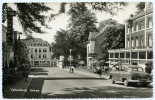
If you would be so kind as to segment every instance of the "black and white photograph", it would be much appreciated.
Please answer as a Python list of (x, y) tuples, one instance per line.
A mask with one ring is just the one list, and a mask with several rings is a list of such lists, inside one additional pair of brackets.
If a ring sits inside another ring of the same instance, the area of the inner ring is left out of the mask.
[(95, 2), (48, 2), (42, 1), (44, 2), (3, 2), (1, 6), (2, 12), (2, 25), (1, 27), (2, 37), (1, 41), (2, 45), (1, 53), (2, 61), (2, 99), (91, 99), (124, 98), (153, 99), (153, 75), (154, 71), (153, 64), (153, 2), (113, 2), (109, 1)]

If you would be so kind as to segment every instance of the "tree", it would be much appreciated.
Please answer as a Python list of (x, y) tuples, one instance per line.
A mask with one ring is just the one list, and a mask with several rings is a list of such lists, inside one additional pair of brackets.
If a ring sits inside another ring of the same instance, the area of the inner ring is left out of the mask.
[[(47, 7), (45, 3), (14, 3), (15, 7), (16, 5), (17, 11), (16, 10), (17, 14), (17, 18), (18, 18), (21, 25), (25, 33), (26, 34), (31, 35), (30, 33), (34, 32), (39, 33), (44, 33), (46, 32), (41, 29), (42, 25), (43, 26), (47, 28), (49, 28), (45, 21), (47, 18), (47, 16), (41, 14), (41, 13), (46, 12), (53, 9), (50, 9), (52, 8)], [(3, 6), (3, 23), (6, 21), (7, 11), (8, 6), (9, 8), (8, 3), (4, 3)]]
[(116, 23), (118, 24), (114, 25), (108, 25), (103, 32), (104, 35), (103, 36), (102, 44), (105, 49), (106, 50), (113, 49), (124, 48), (125, 44), (124, 45), (125, 41), (125, 37), (124, 39), (125, 35), (125, 26), (121, 24)]
[(89, 10), (87, 8), (85, 4), (86, 3), (75, 3), (75, 4), (71, 6), (69, 12), (68, 10), (68, 15), (70, 15), (69, 23), (68, 27), (71, 31), (72, 35), (73, 33), (75, 37), (79, 37), (80, 43), (81, 44), (82, 44), (87, 41), (88, 41), (88, 37), (90, 32), (93, 32), (98, 31), (96, 27), (95, 23), (97, 23), (97, 19), (95, 13), (93, 13)]
[(116, 25), (117, 23), (117, 21), (110, 18), (111, 19), (101, 21), (99, 24), (98, 30), (100, 31), (106, 26), (110, 24)]
[(126, 2), (75, 2), (69, 3), (63, 2), (62, 4), (61, 2), (59, 13), (64, 13), (66, 11), (65, 7), (67, 4), (71, 7), (70, 8), (74, 6), (76, 6), (74, 5), (80, 6), (76, 4), (82, 3), (81, 4), (84, 6), (80, 8), (81, 10), (81, 11), (85, 9), (85, 7), (88, 8), (92, 9), (90, 10), (101, 11), (101, 12), (104, 11), (111, 14), (112, 15), (116, 15), (118, 10), (122, 9), (122, 7), (128, 5), (128, 3)]
[(142, 10), (144, 10), (145, 6), (145, 2), (140, 2), (136, 5), (137, 9), (137, 13), (138, 12)]

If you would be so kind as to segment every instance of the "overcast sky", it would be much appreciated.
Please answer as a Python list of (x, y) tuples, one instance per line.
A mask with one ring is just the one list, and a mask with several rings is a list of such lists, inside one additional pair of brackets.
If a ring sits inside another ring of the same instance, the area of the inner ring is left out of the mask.
[[(66, 14), (62, 14), (56, 17), (54, 18), (56, 19), (49, 21), (51, 22), (47, 22), (47, 24), (51, 27), (53, 28), (51, 29), (45, 29), (44, 27), (43, 31), (44, 29), (47, 33), (48, 34), (43, 34), (35, 33), (32, 35), (36, 38), (42, 38), (44, 40), (48, 41), (50, 43), (54, 41), (54, 36), (56, 33), (60, 28), (65, 29), (66, 29), (66, 27), (68, 23), (67, 20), (68, 22), (69, 16)], [(137, 10), (136, 7), (136, 3), (132, 2), (133, 3), (128, 3), (130, 4), (123, 9), (125, 10), (120, 10), (119, 9), (118, 14), (117, 16), (113, 16), (113, 18), (110, 14), (103, 12), (94, 12), (96, 13), (97, 21), (100, 22), (103, 20), (107, 20), (107, 19), (111, 18), (117, 21), (119, 22), (117, 23), (122, 23), (122, 24), (126, 23), (124, 22), (128, 17), (129, 19), (130, 14), (135, 14), (136, 10)], [(47, 13), (43, 13), (48, 16), (49, 15), (51, 14), (49, 13), (57, 13), (59, 9), (59, 3), (48, 3), (47, 5), (49, 6), (54, 10)], [(17, 18), (14, 18), (14, 26), (13, 26), (15, 30), (22, 32), (22, 31), (21, 24), (20, 26)], [(24, 36), (20, 37), (23, 38), (24, 38)], [(68, 11), (68, 6), (67, 9)], [(15, 7), (14, 9), (16, 9)], [(97, 25), (98, 27), (98, 24)]]

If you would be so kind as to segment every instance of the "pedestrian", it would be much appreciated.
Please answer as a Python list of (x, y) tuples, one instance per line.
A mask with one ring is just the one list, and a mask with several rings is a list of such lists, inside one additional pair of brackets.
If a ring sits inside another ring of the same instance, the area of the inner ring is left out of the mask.
[(71, 72), (74, 73), (74, 66), (71, 66)]
[(99, 66), (97, 70), (99, 77), (100, 78), (101, 78), (102, 72), (101, 66), (100, 67)]
[(151, 74), (151, 65), (150, 67), (148, 63), (144, 64), (146, 65), (145, 70), (145, 72)]

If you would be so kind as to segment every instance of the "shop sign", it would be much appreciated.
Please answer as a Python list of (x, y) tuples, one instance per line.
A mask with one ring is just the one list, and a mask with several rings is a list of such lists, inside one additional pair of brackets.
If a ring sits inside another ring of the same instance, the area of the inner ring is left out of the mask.
[(16, 12), (11, 10), (12, 9), (8, 8), (7, 15), (7, 43), (8, 45), (12, 45), (13, 43), (13, 16), (17, 15), (16, 14)]
[(95, 57), (99, 56), (95, 53), (91, 53), (87, 55), (90, 57)]

